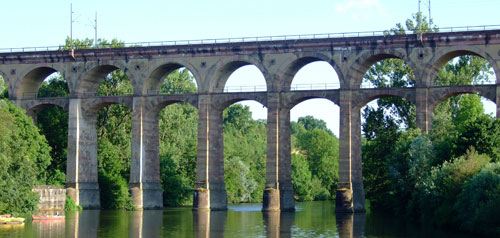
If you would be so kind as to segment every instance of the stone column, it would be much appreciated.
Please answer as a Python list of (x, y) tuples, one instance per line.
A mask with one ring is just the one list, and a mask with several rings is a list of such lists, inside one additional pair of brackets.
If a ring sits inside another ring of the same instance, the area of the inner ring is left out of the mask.
[(199, 95), (199, 103), (198, 110), (199, 114), (198, 127), (198, 147), (196, 185), (194, 193), (193, 209), (227, 210), (227, 194), (224, 179), (224, 157), (222, 109), (219, 108), (212, 104), (211, 95)]
[(432, 119), (432, 113), (429, 107), (428, 96), (429, 98), (429, 89), (427, 88), (416, 88), (415, 96), (416, 98), (416, 126), (421, 129), (422, 133), (426, 133), (431, 129)]
[(157, 112), (146, 112), (144, 105), (144, 97), (134, 97), (133, 102), (132, 133), (132, 144), (130, 180), (129, 186), (133, 201), (137, 209), (157, 209), (163, 207), (162, 193), (160, 175), (158, 124), (158, 116)]
[(263, 211), (272, 211), (276, 210), (287, 211), (294, 210), (294, 195), (291, 176), (291, 157), (290, 134), (290, 112), (288, 108), (285, 108), (280, 105), (280, 93), (268, 93), (268, 107), (267, 130), (267, 150), (266, 173), (266, 185), (263, 196)]
[(364, 191), (362, 179), (361, 152), (361, 138), (360, 115), (359, 108), (353, 108), (352, 103), (352, 91), (344, 90), (340, 90), (340, 128), (339, 151), (339, 179), (336, 200), (336, 212), (364, 212)]
[(351, 151), (351, 179), (353, 207), (354, 212), (365, 212), (365, 198), (363, 182), (362, 173), (362, 152), (361, 131), (360, 108), (353, 108), (351, 112)]
[(68, 114), (68, 143), (67, 162), (66, 185), (68, 195), (79, 205), (85, 208), (100, 208), (100, 200), (98, 180), (97, 169), (97, 144), (96, 121), (96, 115), (84, 115), (81, 107), (82, 103), (82, 99), (74, 98), (70, 99)]
[(496, 117), (499, 118), (500, 118), (500, 83), (497, 83), (496, 92), (496, 110), (497, 108), (496, 113)]

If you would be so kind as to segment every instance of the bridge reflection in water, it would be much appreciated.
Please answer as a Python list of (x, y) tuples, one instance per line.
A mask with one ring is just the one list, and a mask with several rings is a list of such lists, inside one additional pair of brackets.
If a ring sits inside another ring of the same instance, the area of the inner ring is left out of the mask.
[[(327, 223), (310, 221), (312, 227), (298, 227), (296, 223), (302, 223), (297, 221), (295, 212), (261, 212), (261, 219), (254, 219), (257, 217), (246, 217), (244, 214), (235, 220), (234, 211), (188, 211), (184, 209), (182, 216), (169, 217), (164, 210), (150, 210), (127, 212), (112, 212), (93, 210), (87, 210), (68, 216), (66, 222), (45, 222), (33, 223), (32, 228), (35, 237), (142, 237), (195, 237), (199, 238), (238, 237), (270, 237), (274, 238), (332, 236), (346, 238), (364, 237), (365, 223), (365, 214), (337, 214), (336, 219)], [(192, 216), (192, 222), (182, 220), (184, 216), (190, 212)], [(168, 221), (172, 218), (177, 221)], [(233, 213), (230, 217), (227, 213)], [(321, 224), (317, 227), (313, 224)], [(192, 226), (188, 227), (191, 222)], [(325, 225), (329, 227), (321, 227)]]
[(53, 237), (57, 238), (68, 237), (86, 238), (91, 237), (137, 237), (141, 238), (158, 237), (215, 238), (224, 237), (228, 238), (237, 237), (251, 238), (256, 237), (284, 238), (293, 237), (304, 237), (375, 238), (384, 237), (388, 238), (405, 237), (454, 238), (464, 238), (475, 237), (473, 235), (439, 230), (435, 227), (422, 227), (408, 221), (404, 218), (372, 213), (362, 213), (348, 214), (334, 213), (334, 206), (332, 200), (322, 202), (309, 202), (297, 203), (295, 212), (261, 212), (262, 205), (258, 204), (230, 206), (228, 211), (212, 211), (202, 210), (194, 211), (189, 207), (167, 208), (162, 210), (125, 211), (115, 210), (111, 211), (87, 210), (71, 214), (66, 214), (66, 220), (58, 222), (34, 222), (28, 221), (25, 225), (16, 227), (0, 227), (0, 238), (9, 237)]

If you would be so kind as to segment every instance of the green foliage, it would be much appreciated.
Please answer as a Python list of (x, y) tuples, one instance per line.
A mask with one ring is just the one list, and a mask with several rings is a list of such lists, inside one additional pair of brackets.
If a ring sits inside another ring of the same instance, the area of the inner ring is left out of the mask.
[[(67, 151), (68, 119), (68, 113), (60, 107), (55, 106), (51, 106), (37, 114), (37, 125), (40, 130), (40, 133), (44, 135), (52, 149), (50, 154), (52, 158), (51, 163), (47, 169), (47, 179), (46, 183), (50, 185), (64, 185), (66, 180), (65, 173), (66, 169)], [(62, 76), (51, 78), (43, 82), (38, 92), (38, 97), (67, 97), (69, 93), (68, 87), (66, 82)]]
[(292, 144), (292, 181), (294, 188), (296, 199), (301, 201), (320, 200), (330, 199), (334, 198), (338, 180), (338, 149), (339, 147), (338, 140), (328, 128), (323, 120), (316, 119), (311, 116), (298, 118), (298, 122), (291, 122)]
[(450, 162), (445, 162), (441, 165), (430, 168), (430, 173), (426, 174), (416, 181), (415, 185), (415, 189), (411, 203), (414, 203), (416, 212), (420, 213), (421, 218), (439, 225), (456, 225), (456, 217), (460, 211), (456, 211), (453, 207), (457, 197), (460, 193), (465, 182), (481, 170), (489, 161), (488, 156), (480, 155), (472, 149), (461, 157)]
[(0, 99), (8, 98), (8, 90), (5, 82), (2, 76), (0, 74)]
[(479, 153), (488, 155), (494, 162), (500, 162), (500, 120), (491, 117), (487, 115), (482, 115), (477, 117), (475, 121), (469, 121), (460, 129), (462, 129), (459, 135), (457, 136), (455, 141), (456, 147), (453, 151), (453, 154), (456, 156), (464, 153), (466, 148), (472, 147), (476, 148)]
[(299, 118), (297, 124), (302, 124), (305, 130), (310, 131), (311, 131), (316, 128), (320, 130), (324, 131), (333, 136), (333, 134), (329, 128), (328, 130), (328, 128), (325, 121), (318, 119), (317, 119), (312, 116), (308, 115), (309, 116), (301, 117)]
[[(488, 234), (484, 229), (478, 229), (480, 222), (488, 220), (493, 227), (498, 220), (493, 219), (490, 210), (480, 208), (484, 199), (468, 207), (468, 213), (460, 218), (462, 209), (467, 206), (465, 198), (470, 199), (475, 188), (470, 187), (462, 202), (457, 206), (457, 198), (468, 185), (471, 178), (488, 163), (490, 156), (493, 161), (498, 161), (500, 139), (499, 122), (484, 114), (484, 109), (479, 95), (457, 95), (444, 100), (435, 109), (433, 120), (433, 127), (429, 134), (422, 136), (418, 130), (412, 130), (415, 126), (415, 107), (405, 100), (393, 97), (378, 99), (376, 108), (366, 107), (363, 112), (364, 121), (363, 126), (363, 177), (367, 197), (370, 201), (372, 208), (411, 216), (430, 223), (448, 226), (461, 226), (470, 231)], [(447, 63), (435, 78), (435, 85), (465, 85), (490, 82), (493, 72), (488, 62), (480, 57), (466, 55), (454, 59)], [(397, 59), (387, 59), (375, 63), (367, 72), (364, 79), (376, 87), (414, 87), (415, 79), (407, 64)], [(416, 33), (433, 32), (439, 30), (418, 13), (404, 25), (399, 24), (385, 34), (405, 34), (408, 29)], [(490, 206), (494, 204), (498, 207), (498, 193), (493, 192), (495, 199), (488, 197)], [(477, 215), (477, 219), (464, 225), (466, 218)], [(479, 153), (466, 151), (471, 148), (476, 148)]]
[[(81, 40), (79, 39), (70, 39), (68, 36), (65, 41), (65, 45), (61, 48), (65, 50), (74, 49), (88, 49), (96, 47), (93, 39), (86, 38)], [(124, 43), (116, 39), (109, 41), (108, 40), (99, 38), (97, 41), (97, 47), (100, 48), (110, 48), (125, 47)]]
[(108, 173), (101, 169), (99, 172), (99, 180), (100, 190), (101, 204), (102, 208), (109, 209), (121, 209), (134, 210), (135, 208), (129, 195), (128, 188), (128, 181), (124, 177), (119, 174)]
[(488, 164), (477, 174), (468, 180), (460, 193), (454, 206), (454, 210), (458, 212), (457, 219), (459, 222), (462, 229), (472, 232), (476, 232), (496, 237), (500, 236), (500, 217), (497, 215), (500, 214), (500, 162)]
[(313, 184), (312, 183), (312, 175), (310, 170), (309, 165), (305, 157), (300, 154), (294, 153), (291, 155), (292, 161), (292, 179), (295, 196), (295, 199), (301, 201), (312, 201), (314, 198), (312, 188)]
[(66, 195), (66, 200), (64, 210), (65, 212), (80, 211), (82, 210), (82, 206), (77, 205), (76, 203), (71, 197), (67, 196)]
[(50, 149), (44, 137), (39, 134), (38, 130), (33, 124), (31, 119), (25, 115), (23, 111), (15, 106), (11, 102), (4, 100), (0, 100), (0, 169), (0, 209), (0, 213), (27, 214), (35, 210), (39, 199), (38, 194), (32, 191), (33, 187), (37, 184), (44, 184), (46, 177), (45, 170), (50, 162)]
[(232, 203), (245, 202), (261, 202), (265, 183), (266, 139), (266, 126), (265, 122), (253, 120), (248, 106), (244, 106), (240, 104), (234, 104), (226, 109), (223, 114), (224, 128), (224, 139), (225, 179), (228, 198), (228, 202)]
[[(197, 130), (198, 114), (196, 108), (186, 103), (177, 103), (179, 104), (170, 105), (161, 110), (158, 115), (159, 119), (160, 158), (164, 205), (169, 206), (174, 206), (191, 203), (195, 182), (197, 154)], [(189, 93), (193, 93), (197, 90), (193, 78), (187, 69), (182, 69), (174, 71), (168, 75), (162, 83), (161, 88), (161, 93), (168, 94)]]

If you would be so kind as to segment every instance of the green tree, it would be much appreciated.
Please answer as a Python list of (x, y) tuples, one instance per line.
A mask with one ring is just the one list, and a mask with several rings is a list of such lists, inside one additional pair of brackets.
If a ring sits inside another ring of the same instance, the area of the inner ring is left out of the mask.
[(500, 212), (500, 163), (488, 163), (480, 172), (472, 177), (464, 185), (453, 208), (457, 211), (457, 218), (461, 228), (470, 232), (475, 232), (497, 237), (500, 235), (500, 218), (498, 215)]
[[(490, 160), (487, 156), (477, 154), (476, 150), (470, 150), (463, 156), (450, 162), (445, 162), (441, 165), (426, 170), (431, 172), (423, 177), (421, 173), (418, 179), (415, 183), (416, 184), (411, 204), (416, 206), (413, 212), (419, 214), (420, 218), (432, 223), (442, 225), (457, 225), (457, 217), (460, 212), (453, 208), (457, 197), (461, 192), (463, 185), (472, 177), (480, 171)], [(415, 174), (413, 177), (417, 177)]]
[(313, 188), (313, 183), (312, 179), (313, 179), (309, 166), (308, 162), (304, 156), (300, 154), (296, 153), (292, 153), (292, 181), (295, 195), (295, 199), (301, 201), (310, 201), (314, 199), (314, 194), (312, 190)]
[(299, 136), (299, 146), (304, 153), (305, 157), (307, 158), (312, 175), (317, 177), (325, 188), (333, 195), (337, 185), (338, 177), (338, 139), (327, 132), (316, 128)]
[(299, 118), (297, 123), (300, 124), (302, 124), (304, 128), (308, 131), (311, 131), (316, 128), (320, 130), (322, 130), (330, 134), (330, 135), (334, 135), (333, 134), (329, 128), (328, 130), (328, 128), (325, 121), (320, 119), (317, 119), (312, 116), (308, 115), (309, 116), (301, 117)]
[(265, 183), (266, 140), (266, 122), (253, 120), (248, 106), (244, 106), (240, 104), (235, 104), (225, 109), (223, 114), (224, 128), (224, 148), (225, 170), (225, 181), (227, 185), (228, 201), (232, 203), (241, 202), (261, 202)]
[(35, 210), (39, 199), (38, 194), (31, 191), (36, 184), (44, 184), (46, 180), (46, 169), (50, 162), (50, 149), (44, 137), (39, 134), (37, 127), (34, 126), (31, 118), (27, 117), (23, 111), (15, 106), (11, 102), (4, 100), (0, 100), (0, 165), (2, 169), (0, 171), (0, 213), (26, 214)]
[[(37, 125), (40, 130), (40, 133), (45, 136), (51, 148), (52, 148), (51, 153), (52, 160), (50, 165), (47, 169), (48, 176), (47, 180), (47, 184), (54, 185), (64, 185), (66, 180), (65, 171), (66, 173), (67, 147), (68, 125), (68, 112), (61, 108), (56, 106), (51, 106), (38, 113), (37, 118)], [(38, 97), (69, 97), (69, 91), (66, 80), (62, 76), (58, 75), (42, 82), (38, 92)]]
[(495, 162), (500, 162), (500, 120), (492, 118), (491, 116), (486, 115), (482, 115), (477, 117), (474, 121), (470, 121), (463, 126), (458, 134), (454, 143), (456, 145), (451, 153), (455, 156), (463, 155), (469, 147), (474, 147), (479, 153), (487, 155)]

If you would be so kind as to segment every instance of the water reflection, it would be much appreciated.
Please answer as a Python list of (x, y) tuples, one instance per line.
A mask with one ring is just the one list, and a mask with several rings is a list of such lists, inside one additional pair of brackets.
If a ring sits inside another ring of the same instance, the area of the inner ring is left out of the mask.
[(208, 211), (193, 211), (193, 229), (195, 232), (195, 237), (199, 238), (220, 237), (224, 237), (224, 230), (227, 218), (227, 211)]
[(266, 228), (266, 233), (268, 238), (288, 238), (292, 236), (292, 228), (294, 221), (295, 212), (263, 212), (263, 221)]
[(366, 220), (366, 216), (365, 213), (358, 213), (352, 214), (344, 213), (336, 214), (336, 224), (339, 238), (359, 238), (364, 237)]
[(360, 237), (375, 238), (385, 237), (390, 238), (400, 237), (459, 238), (469, 238), (474, 236), (447, 231), (439, 231), (434, 227), (427, 229), (408, 221), (404, 218), (371, 213), (363, 214), (334, 214), (334, 202), (327, 201), (323, 202), (310, 202), (296, 203), (296, 212), (261, 212), (261, 204), (250, 204), (230, 206), (228, 211), (192, 211), (191, 207), (166, 208), (162, 210), (129, 211), (117, 210), (107, 211), (87, 210), (66, 215), (66, 221), (28, 221), (23, 225), (14, 226), (0, 225), (0, 238), (7, 237), (54, 237), (58, 238), (67, 237), (75, 237), (79, 238), (88, 237), (184, 237), (188, 238), (197, 237), (223, 237), (227, 238), (238, 237), (260, 237), (284, 238), (293, 237), (327, 237), (356, 238)]
[(65, 225), (65, 220), (34, 220), (32, 223), (32, 229), (35, 237), (62, 237), (65, 233), (66, 228)]
[[(76, 237), (74, 238), (83, 237), (97, 237), (97, 231), (99, 226), (100, 210), (84, 210), (86, 211), (76, 212), (71, 214), (67, 214), (66, 218), (65, 227), (65, 231), (66, 237)], [(48, 236), (35, 236), (38, 237), (50, 237)], [(62, 236), (49, 236), (52, 237), (64, 237)]]
[(129, 237), (136, 237), (140, 238), (151, 237), (160, 237), (162, 225), (162, 217), (163, 213), (162, 210), (142, 210), (140, 211), (135, 211), (130, 213), (129, 228)]

